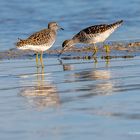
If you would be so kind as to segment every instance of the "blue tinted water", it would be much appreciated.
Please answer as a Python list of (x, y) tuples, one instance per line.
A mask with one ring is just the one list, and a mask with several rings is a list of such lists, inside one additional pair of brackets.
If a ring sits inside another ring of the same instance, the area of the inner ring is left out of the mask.
[[(87, 139), (104, 140), (138, 140), (140, 137), (140, 94), (139, 96), (140, 90), (140, 58), (136, 57), (132, 59), (112, 59), (108, 64), (103, 60), (99, 59), (97, 64), (93, 64), (93, 60), (64, 60), (60, 61), (56, 58), (44, 58), (45, 70), (36, 69), (34, 59), (17, 60), (4, 60), (0, 62), (0, 139), (5, 140), (11, 139), (30, 140), (44, 140), (48, 139), (55, 140), (71, 140), (71, 139), (75, 140), (79, 139), (83, 140)], [(56, 1), (52, 0), (0, 0), (0, 51), (7, 50), (15, 47), (14, 44), (18, 37), (25, 38), (32, 33), (43, 28), (47, 27), (48, 22), (53, 21), (57, 21), (66, 31), (59, 31), (57, 40), (53, 48), (61, 47), (62, 40), (69, 38), (74, 34), (83, 28), (94, 24), (109, 23), (121, 19), (125, 21), (122, 27), (121, 27), (107, 40), (128, 40), (139, 39), (140, 1), (138, 0), (110, 0), (106, 1), (100, 0), (96, 1), (88, 0), (67, 1), (63, 0)]]
[(52, 21), (56, 21), (65, 28), (65, 32), (59, 32), (59, 36), (56, 43), (53, 47), (60, 47), (63, 40), (72, 37), (76, 33), (80, 31), (81, 29), (91, 25), (103, 23), (110, 23), (122, 19), (125, 21), (123, 26), (114, 33), (108, 40), (120, 40), (139, 39), (139, 35), (140, 33), (139, 29), (140, 15), (140, 7), (139, 9), (140, 1), (138, 0), (110, 0), (106, 1), (100, 0), (96, 1), (90, 0), (79, 0), (75, 1), (73, 0), (69, 1), (61, 0), (58, 1), (54, 0), (26, 0), (22, 1), (18, 0), (0, 0), (0, 30), (1, 28), (0, 37), (0, 50), (4, 50), (15, 47), (14, 44), (17, 40), (18, 37), (25, 38), (32, 33), (43, 28), (47, 27), (48, 22)]

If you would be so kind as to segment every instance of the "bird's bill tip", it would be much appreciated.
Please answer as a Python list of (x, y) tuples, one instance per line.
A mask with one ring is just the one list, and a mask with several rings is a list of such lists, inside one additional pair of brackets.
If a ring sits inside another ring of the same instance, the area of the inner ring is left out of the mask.
[(63, 52), (60, 52), (58, 55), (59, 58), (61, 56)]
[(57, 24), (59, 30), (64, 30), (64, 28), (63, 28), (59, 25)]
[(60, 27), (59, 28), (60, 30), (64, 30), (64, 28)]

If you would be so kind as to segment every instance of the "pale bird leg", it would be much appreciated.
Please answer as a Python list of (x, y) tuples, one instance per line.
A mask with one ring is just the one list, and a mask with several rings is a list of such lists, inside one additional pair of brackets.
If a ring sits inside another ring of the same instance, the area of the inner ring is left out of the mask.
[(43, 52), (41, 52), (40, 61), (42, 68), (44, 68), (43, 59)]
[(39, 67), (38, 60), (38, 53), (36, 53), (36, 67), (38, 68)]

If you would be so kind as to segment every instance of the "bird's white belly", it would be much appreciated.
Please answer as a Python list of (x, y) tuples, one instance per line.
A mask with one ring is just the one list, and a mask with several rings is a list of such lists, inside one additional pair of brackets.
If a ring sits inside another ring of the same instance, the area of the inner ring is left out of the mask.
[(112, 28), (112, 29), (105, 31), (106, 32), (96, 34), (91, 40), (90, 44), (91, 42), (91, 44), (94, 43), (104, 42), (110, 35), (111, 35), (112, 31), (113, 33), (116, 28)]
[(39, 45), (25, 45), (21, 47), (19, 47), (19, 49), (24, 50), (31, 50), (39, 52), (42, 52), (47, 50), (52, 47), (52, 46), (54, 42), (52, 44), (48, 45), (49, 44)]

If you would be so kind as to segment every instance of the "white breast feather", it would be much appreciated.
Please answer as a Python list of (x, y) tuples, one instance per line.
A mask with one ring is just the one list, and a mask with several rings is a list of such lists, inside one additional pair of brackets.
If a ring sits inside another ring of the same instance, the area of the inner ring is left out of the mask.
[(49, 44), (39, 45), (26, 45), (18, 48), (18, 49), (25, 50), (31, 50), (39, 52), (49, 50), (47, 49), (51, 48), (55, 41), (53, 42), (52, 43), (48, 45)]
[(95, 34), (93, 38), (91, 39), (90, 44), (102, 42), (104, 42), (111, 34), (112, 33), (116, 30), (116, 28), (120, 27), (119, 26), (115, 26), (115, 27), (108, 30), (102, 33)]

